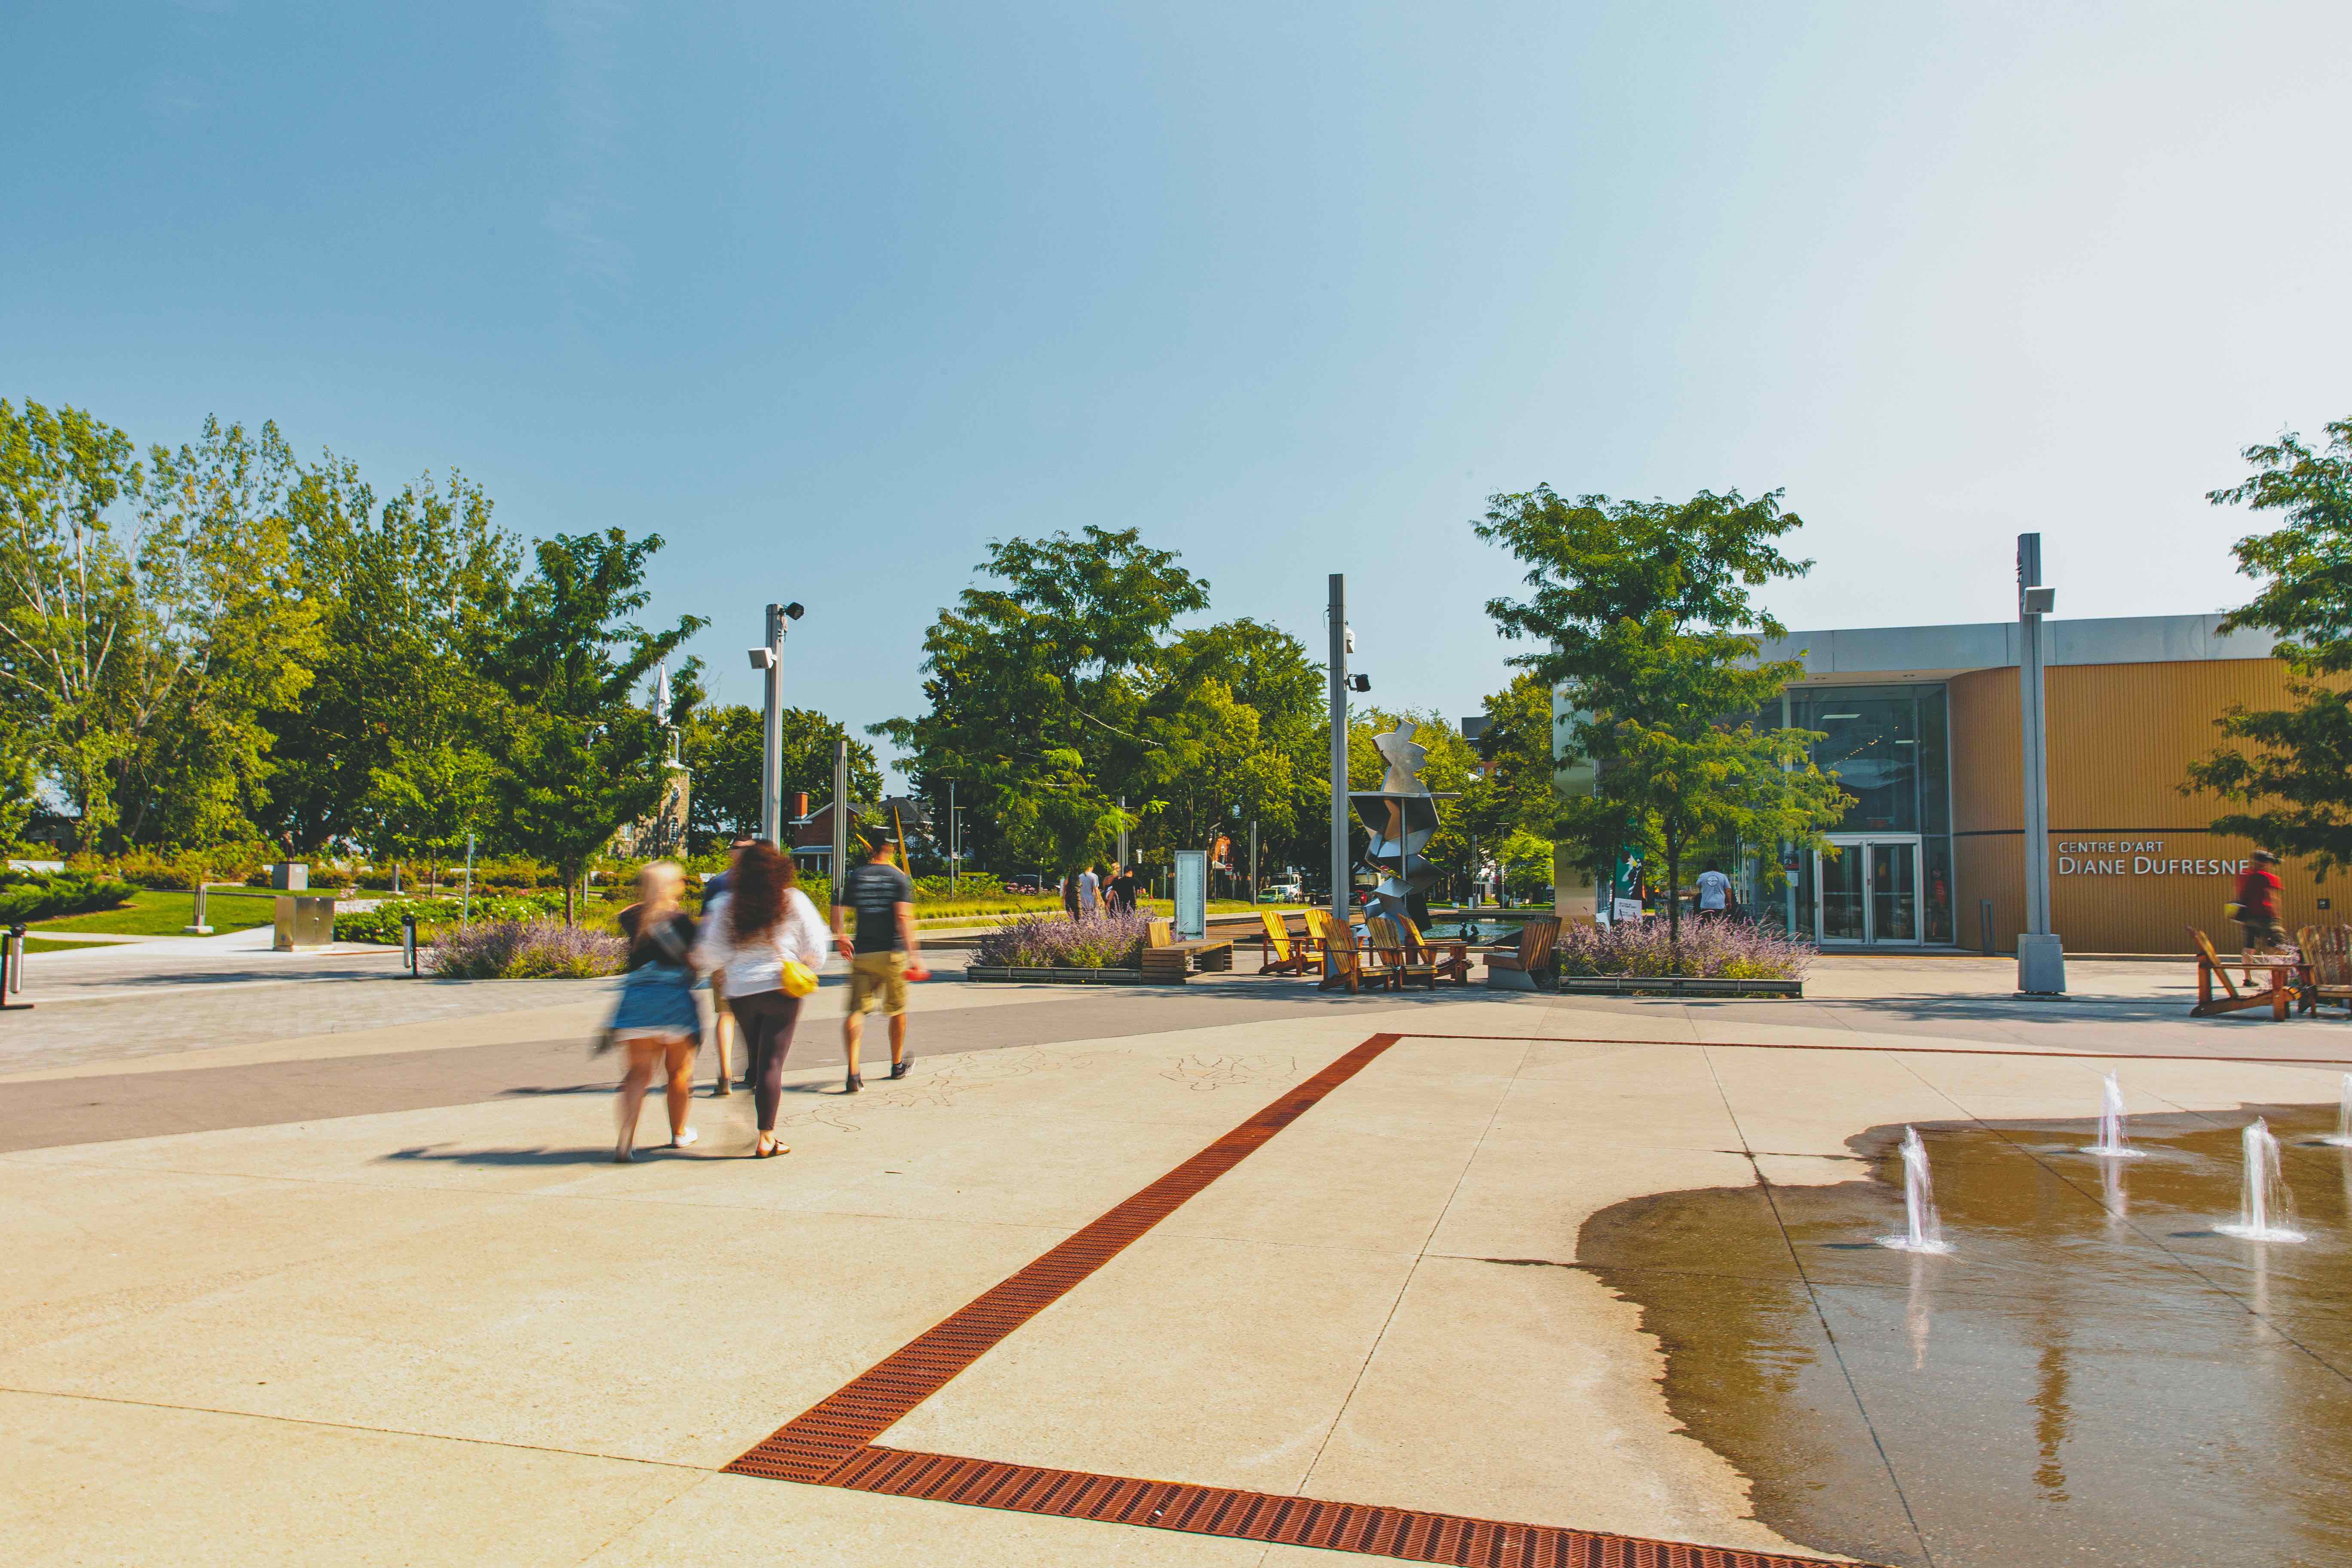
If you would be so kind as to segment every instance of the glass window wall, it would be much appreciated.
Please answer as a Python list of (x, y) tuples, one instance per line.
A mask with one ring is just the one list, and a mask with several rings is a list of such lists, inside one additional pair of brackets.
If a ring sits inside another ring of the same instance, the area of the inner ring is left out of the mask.
[(1815, 887), (1810, 853), (1797, 857), (1793, 909), (1798, 935), (1820, 934), (1825, 941), (1860, 940), (1860, 905), (1864, 896), (1874, 900), (1871, 927), (1882, 940), (1954, 942), (1948, 748), (1945, 689), (1940, 682), (1893, 687), (1791, 688), (1786, 695), (1787, 724), (1823, 735), (1812, 745), (1812, 759), (1855, 799), (1832, 833), (1841, 836), (1918, 836), (1920, 847), (1916, 888), (1908, 855), (1885, 857), (1884, 865), (1867, 865), (1853, 850), (1823, 866), (1822, 883)]

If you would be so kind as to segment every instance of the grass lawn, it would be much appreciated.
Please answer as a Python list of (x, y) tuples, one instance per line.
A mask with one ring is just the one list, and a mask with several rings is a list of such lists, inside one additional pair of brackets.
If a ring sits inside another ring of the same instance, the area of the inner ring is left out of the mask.
[(129, 945), (110, 943), (104, 944), (67, 941), (51, 941), (29, 935), (24, 941), (24, 950), (27, 956), (39, 953), (86, 951), (101, 946)]
[[(139, 889), (126, 904), (113, 909), (43, 921), (29, 928), (34, 932), (48, 931), (164, 936), (177, 936), (193, 920), (194, 895), (190, 892)], [(207, 921), (218, 933), (271, 924), (275, 913), (272, 898), (213, 892), (207, 894)]]

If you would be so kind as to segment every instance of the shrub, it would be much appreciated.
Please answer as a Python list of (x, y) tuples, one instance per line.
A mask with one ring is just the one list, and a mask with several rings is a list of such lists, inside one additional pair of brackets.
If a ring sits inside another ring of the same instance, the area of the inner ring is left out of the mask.
[[(400, 942), (403, 915), (415, 914), (422, 940), (442, 928), (457, 924), (463, 916), (463, 900), (451, 897), (388, 900), (366, 910), (338, 911), (334, 925), (334, 939), (339, 942), (373, 942), (394, 946)], [(472, 919), (476, 922), (541, 920), (561, 910), (561, 897), (536, 893), (529, 896), (478, 897), (472, 902)]]
[(1740, 920), (1684, 922), (1679, 944), (1670, 942), (1666, 921), (1654, 919), (1613, 925), (1565, 924), (1559, 932), (1555, 953), (1562, 975), (1669, 976), (1750, 979), (1802, 977), (1817, 952), (1811, 944), (1766, 926)]
[(0, 868), (0, 925), (26, 923), (116, 907), (131, 897), (137, 889), (125, 880), (71, 868), (55, 873), (29, 872)]
[(439, 977), (465, 979), (590, 978), (620, 973), (626, 962), (626, 943), (616, 935), (569, 928), (553, 920), (498, 920), (476, 924), (467, 931), (445, 927), (437, 934), (426, 956), (432, 973)]
[[(183, 850), (169, 854), (142, 849), (126, 850), (115, 867), (115, 876), (136, 886), (157, 890), (192, 890), (200, 880), (226, 882), (245, 881), (271, 857), (268, 846), (227, 844), (199, 850)], [(260, 876), (265, 885), (268, 879), (265, 869)]]
[(1150, 921), (1142, 915), (1099, 916), (1076, 921), (1058, 914), (1027, 916), (993, 930), (980, 938), (973, 960), (980, 964), (1015, 967), (1137, 967)]

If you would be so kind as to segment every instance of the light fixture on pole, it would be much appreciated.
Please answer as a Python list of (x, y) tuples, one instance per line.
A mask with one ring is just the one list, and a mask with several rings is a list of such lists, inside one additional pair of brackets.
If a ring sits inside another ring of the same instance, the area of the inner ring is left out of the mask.
[(2058, 994), (2066, 991), (2062, 940), (2052, 931), (2049, 872), (2043, 617), (2054, 609), (2054, 589), (2042, 584), (2041, 541), (2038, 532), (2019, 535), (2017, 552), (2019, 595), (2023, 835), (2026, 902), (2025, 929), (2018, 942), (2018, 990), (2030, 994)]
[(781, 849), (782, 826), (781, 763), (781, 654), (788, 622), (801, 619), (805, 611), (800, 603), (770, 604), (765, 606), (762, 645), (748, 650), (751, 667), (764, 675), (761, 837)]

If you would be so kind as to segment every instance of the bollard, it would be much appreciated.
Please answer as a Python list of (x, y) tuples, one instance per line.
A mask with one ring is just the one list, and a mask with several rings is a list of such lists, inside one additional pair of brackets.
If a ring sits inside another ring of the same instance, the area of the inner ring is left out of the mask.
[(1982, 953), (1986, 956), (1993, 956), (1995, 952), (1993, 931), (1993, 902), (1989, 899), (1980, 900), (1980, 923)]
[(416, 921), (413, 911), (402, 915), (402, 943), (404, 960), (411, 976), (417, 977), (419, 973)]
[(11, 994), (21, 994), (23, 986), (24, 940), (27, 928), (21, 923), (9, 927), (4, 940), (0, 940), (0, 1010), (29, 1010), (36, 1005), (7, 1000)]
[(214, 929), (207, 922), (207, 908), (206, 890), (204, 879), (200, 877), (196, 879), (194, 893), (193, 922), (184, 928), (184, 933), (205, 936), (214, 935)]

